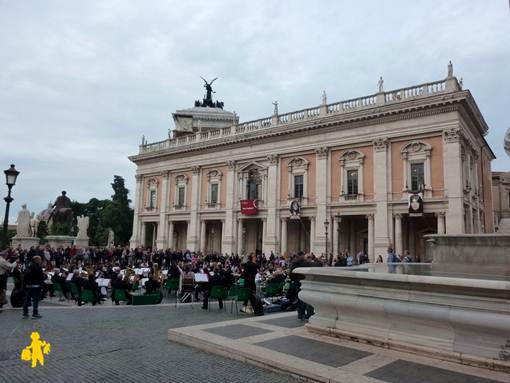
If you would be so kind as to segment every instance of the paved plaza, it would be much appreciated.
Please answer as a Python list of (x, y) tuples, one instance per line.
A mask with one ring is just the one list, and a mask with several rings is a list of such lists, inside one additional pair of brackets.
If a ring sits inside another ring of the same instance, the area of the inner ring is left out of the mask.
[(391, 350), (367, 344), (318, 335), (310, 332), (296, 318), (295, 313), (281, 313), (266, 317), (253, 317), (215, 323), (211, 323), (168, 330), (168, 336), (170, 340), (222, 355), (227, 355), (238, 360), (273, 370), (282, 371), (308, 380), (332, 383), (341, 382), (374, 383), (487, 383), (510, 382), (510, 375), (502, 372), (473, 367), (409, 353)]
[[(223, 321), (236, 318), (236, 314), (218, 310), (216, 303), (208, 313), (198, 306), (182, 305), (176, 309), (173, 304), (154, 306), (112, 306), (110, 301), (100, 307), (67, 307), (57, 304), (54, 299), (53, 303), (45, 302), (41, 308), (42, 320), (22, 319), (20, 309), (5, 309), (0, 314), (0, 383), (31, 382), (140, 382), (146, 383), (153, 382), (290, 382), (295, 381), (290, 377), (270, 372), (266, 370), (168, 341), (167, 332), (169, 328)], [(42, 339), (49, 341), (53, 351), (45, 358), (45, 366), (32, 369), (29, 363), (20, 361), (20, 352), (29, 342), (29, 336), (33, 330), (39, 331)]]

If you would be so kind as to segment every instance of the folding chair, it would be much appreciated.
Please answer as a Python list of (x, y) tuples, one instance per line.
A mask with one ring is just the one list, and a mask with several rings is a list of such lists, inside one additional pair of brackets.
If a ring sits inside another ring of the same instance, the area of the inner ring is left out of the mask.
[[(177, 307), (178, 302), (179, 303), (184, 303), (188, 298), (192, 298), (191, 299), (192, 304), (194, 299), (195, 283), (193, 278), (183, 278), (182, 281), (182, 285), (180, 289), (177, 294), (175, 306)], [(193, 305), (190, 306), (193, 308)]]
[[(211, 303), (211, 299), (216, 299), (219, 304), (219, 299), (221, 299), (225, 300), (227, 298), (228, 294), (227, 288), (223, 286), (221, 286), (215, 285), (217, 286), (212, 286), (211, 291), (209, 296), (209, 300), (208, 309), (210, 310)], [(224, 304), (224, 308), (226, 311), (225, 306)]]

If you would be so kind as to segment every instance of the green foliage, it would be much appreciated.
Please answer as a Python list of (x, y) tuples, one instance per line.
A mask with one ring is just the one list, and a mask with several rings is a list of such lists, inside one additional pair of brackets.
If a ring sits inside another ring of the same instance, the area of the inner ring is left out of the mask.
[(72, 228), (71, 226), (67, 224), (56, 223), (51, 225), (50, 233), (53, 235), (71, 235), (72, 233)]
[(47, 223), (45, 221), (41, 221), (38, 223), (37, 230), (37, 234), (36, 232), (37, 237), (43, 241), (44, 241), (45, 237), (49, 234), (48, 229)]
[(128, 244), (132, 233), (133, 211), (129, 206), (130, 201), (128, 197), (129, 190), (125, 188), (125, 182), (122, 177), (115, 175), (113, 183), (111, 185), (114, 191), (111, 199), (100, 200), (96, 198), (90, 199), (88, 203), (80, 203), (74, 200), (71, 205), (74, 217), (82, 215), (89, 217), (89, 225), (87, 233), (90, 239), (89, 244), (95, 246), (106, 246), (108, 237), (108, 229), (111, 228), (115, 234), (115, 244), (124, 245)]

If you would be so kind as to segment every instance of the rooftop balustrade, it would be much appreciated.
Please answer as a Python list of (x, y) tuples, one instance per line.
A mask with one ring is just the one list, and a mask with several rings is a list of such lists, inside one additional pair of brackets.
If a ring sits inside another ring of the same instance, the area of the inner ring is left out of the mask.
[(323, 105), (264, 118), (214, 130), (209, 130), (152, 143), (145, 143), (140, 146), (140, 154), (175, 148), (180, 148), (200, 142), (211, 142), (225, 138), (270, 129), (302, 121), (311, 120), (328, 116), (354, 112), (379, 106), (427, 97), (431, 95), (450, 92), (447, 81), (454, 81), (454, 86), (452, 90), (459, 90), (460, 86), (455, 78), (451, 78), (404, 88), (381, 92), (367, 96)]

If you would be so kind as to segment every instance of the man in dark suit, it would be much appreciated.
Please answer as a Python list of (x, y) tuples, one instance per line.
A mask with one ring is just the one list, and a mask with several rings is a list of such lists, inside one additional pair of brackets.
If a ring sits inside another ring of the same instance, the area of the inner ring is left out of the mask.
[(45, 278), (41, 265), (41, 257), (36, 255), (32, 259), (32, 261), (27, 271), (24, 276), (24, 285), (25, 293), (23, 307), (23, 318), (28, 318), (28, 307), (31, 300), (32, 302), (33, 309), (32, 316), (33, 319), (42, 317), (38, 312), (38, 305), (41, 293), (41, 288), (44, 282)]
[[(250, 298), (249, 299), (251, 304), (254, 311), (254, 314), (258, 316), (263, 315), (263, 308), (261, 303), (257, 300), (256, 295), (256, 287), (255, 278), (258, 271), (256, 260), (256, 255), (251, 254), (248, 261), (243, 266), (243, 272), (241, 276), (244, 280), (244, 287), (251, 290)], [(248, 302), (244, 302), (245, 307)]]

